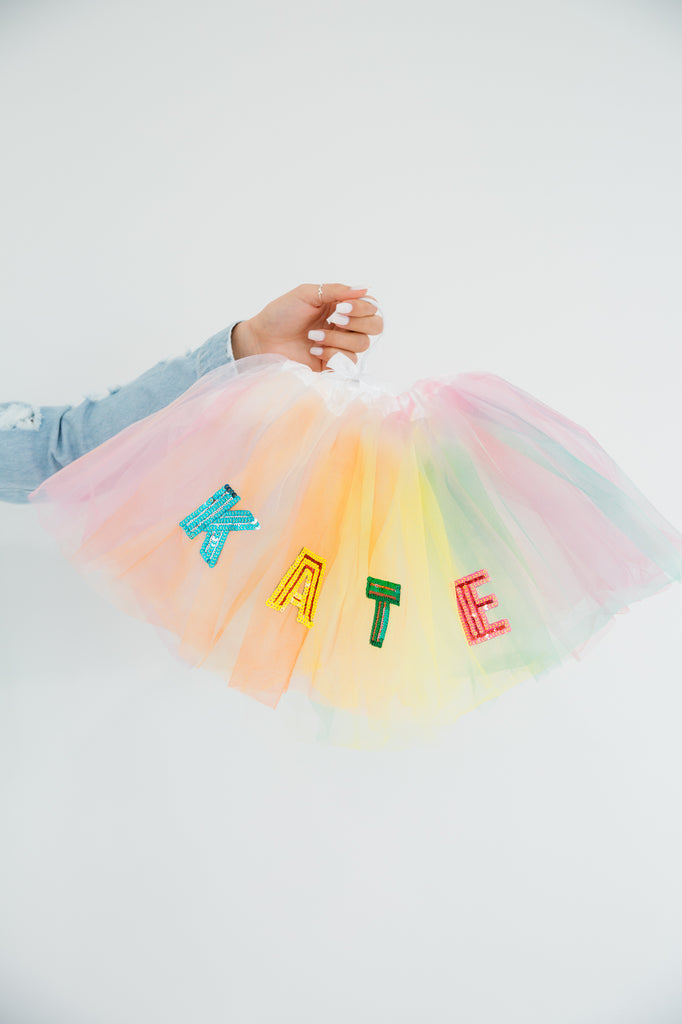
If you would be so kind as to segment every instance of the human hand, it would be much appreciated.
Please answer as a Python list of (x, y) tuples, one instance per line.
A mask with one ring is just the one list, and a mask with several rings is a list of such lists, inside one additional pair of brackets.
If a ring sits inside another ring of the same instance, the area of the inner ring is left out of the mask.
[[(380, 334), (383, 329), (383, 319), (376, 301), (365, 295), (366, 288), (350, 288), (342, 283), (320, 285), (303, 284), (271, 302), (255, 316), (236, 325), (232, 332), (232, 349), (235, 359), (257, 354), (278, 353), (318, 371), (324, 369), (330, 358), (338, 352), (357, 363), (359, 353), (366, 351), (370, 346), (369, 336)], [(344, 303), (335, 318), (339, 320), (347, 319), (347, 323), (327, 323), (328, 318), (336, 313), (336, 305)]]

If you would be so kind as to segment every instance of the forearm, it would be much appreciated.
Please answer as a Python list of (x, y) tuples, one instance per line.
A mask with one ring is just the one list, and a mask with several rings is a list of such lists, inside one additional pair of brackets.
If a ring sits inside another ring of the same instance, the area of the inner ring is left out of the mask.
[(77, 406), (33, 406), (15, 402), (0, 403), (0, 501), (28, 504), (28, 495), (50, 476), (130, 425), (168, 405), (205, 374), (244, 353), (233, 353), (231, 332), (237, 324), (232, 324), (213, 336), (188, 355), (159, 363), (128, 384), (113, 390), (102, 399), (86, 399)]

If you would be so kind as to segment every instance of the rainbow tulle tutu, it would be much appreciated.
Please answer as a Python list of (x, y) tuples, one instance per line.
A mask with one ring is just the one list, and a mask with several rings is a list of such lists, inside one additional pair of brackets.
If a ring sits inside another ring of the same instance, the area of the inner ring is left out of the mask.
[(494, 374), (466, 373), (449, 380), (424, 380), (400, 395), (274, 355), (249, 357), (213, 370), (168, 406), (129, 427), (51, 477), (30, 495), (43, 526), (56, 537), (64, 554), (125, 612), (153, 623), (181, 661), (220, 673), (229, 685), (272, 708), (286, 709), (300, 736), (358, 748), (398, 747), (433, 740), (462, 713), (581, 652), (627, 606), (682, 578), (682, 539), (585, 430)]

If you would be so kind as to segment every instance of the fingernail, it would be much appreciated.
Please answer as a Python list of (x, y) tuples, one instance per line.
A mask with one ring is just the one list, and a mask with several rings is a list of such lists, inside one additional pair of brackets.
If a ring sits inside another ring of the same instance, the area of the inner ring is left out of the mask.
[(325, 337), (325, 332), (320, 330), (312, 330), (308, 332), (308, 339), (317, 342), (324, 341)]
[(335, 311), (336, 313), (347, 314), (351, 312), (353, 307), (351, 302), (345, 301), (336, 304)]
[(379, 306), (377, 302), (371, 298), (370, 298), (366, 296), (364, 297), (363, 297), (362, 301), (368, 302), (372, 304), (379, 310)]
[(335, 312), (327, 318), (327, 322), (335, 324), (341, 326), (346, 326), (349, 322), (349, 317)]
[(323, 354), (324, 349), (321, 347), (314, 346), (310, 348), (310, 352), (312, 355), (319, 356)]
[(364, 286), (349, 286), (349, 290), (355, 291), (362, 290), (370, 290)]

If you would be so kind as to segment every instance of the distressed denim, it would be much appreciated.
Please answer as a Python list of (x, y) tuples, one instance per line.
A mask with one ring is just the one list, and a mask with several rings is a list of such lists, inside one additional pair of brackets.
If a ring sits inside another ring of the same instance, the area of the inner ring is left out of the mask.
[(112, 389), (102, 397), (88, 397), (76, 406), (34, 406), (24, 402), (0, 402), (0, 501), (28, 504), (28, 495), (50, 476), (130, 425), (168, 405), (205, 374), (233, 359), (231, 332), (239, 321), (235, 321), (184, 356), (160, 362), (127, 385)]

